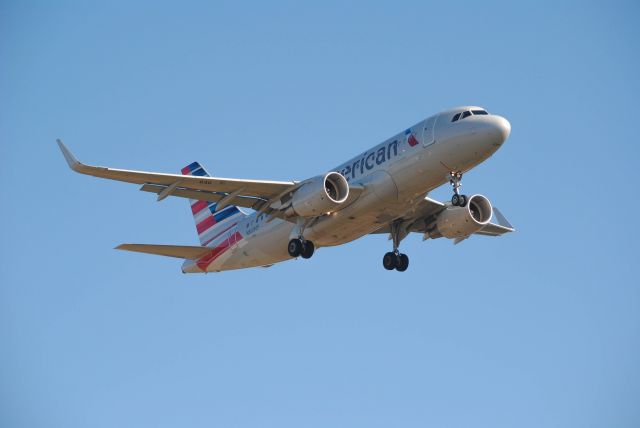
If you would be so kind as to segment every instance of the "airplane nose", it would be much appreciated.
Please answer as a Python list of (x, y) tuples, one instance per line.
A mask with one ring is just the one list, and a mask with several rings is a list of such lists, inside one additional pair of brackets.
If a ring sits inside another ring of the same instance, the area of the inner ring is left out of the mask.
[(511, 126), (508, 120), (500, 116), (491, 116), (491, 122), (492, 134), (494, 134), (495, 138), (498, 139), (500, 144), (504, 142), (510, 136)]

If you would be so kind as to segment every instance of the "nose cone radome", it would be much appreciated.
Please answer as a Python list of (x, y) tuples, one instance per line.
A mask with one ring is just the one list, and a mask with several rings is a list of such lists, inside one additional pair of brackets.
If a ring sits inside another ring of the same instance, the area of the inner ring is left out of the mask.
[(511, 126), (507, 119), (500, 116), (492, 116), (488, 119), (490, 119), (491, 134), (495, 139), (497, 144), (502, 144), (510, 136)]

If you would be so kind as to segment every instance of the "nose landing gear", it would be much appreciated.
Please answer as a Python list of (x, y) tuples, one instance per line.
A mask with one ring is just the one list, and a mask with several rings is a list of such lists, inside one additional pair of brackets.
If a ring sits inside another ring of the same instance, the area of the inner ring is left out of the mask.
[(449, 181), (453, 188), (454, 194), (451, 200), (452, 205), (457, 206), (464, 207), (468, 200), (467, 196), (459, 193), (459, 189), (461, 186), (462, 172), (450, 172), (450, 179)]
[(398, 248), (400, 242), (407, 234), (407, 232), (401, 228), (402, 222), (401, 220), (395, 220), (391, 225), (391, 235), (393, 242), (393, 251), (385, 254), (383, 258), (383, 267), (387, 270), (396, 270), (400, 272), (406, 271), (409, 265), (409, 259), (407, 255), (400, 252)]

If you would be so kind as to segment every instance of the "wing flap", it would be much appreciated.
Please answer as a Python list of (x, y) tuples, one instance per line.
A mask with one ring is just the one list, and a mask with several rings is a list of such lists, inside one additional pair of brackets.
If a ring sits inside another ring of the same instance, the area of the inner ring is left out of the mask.
[(159, 245), (153, 244), (121, 244), (114, 249), (136, 252), (184, 259), (195, 260), (210, 252), (212, 249), (208, 247), (196, 246)]
[[(407, 230), (410, 232), (417, 232), (424, 233), (426, 224), (432, 220), (436, 215), (446, 208), (445, 204), (429, 197), (424, 197), (414, 209), (406, 213), (403, 217), (407, 225)], [(386, 224), (370, 234), (385, 234), (390, 233), (391, 229), (389, 224)]]
[[(229, 195), (221, 192), (211, 192), (198, 190), (194, 190), (182, 188), (177, 188), (171, 192), (171, 196), (179, 197), (197, 200), (203, 200), (211, 202), (218, 202)], [(235, 196), (233, 200), (233, 204), (239, 206), (252, 209), (256, 209), (260, 205), (266, 202), (264, 199), (250, 196)], [(142, 191), (160, 194), (169, 187), (165, 186), (152, 184), (145, 184), (139, 189)]]

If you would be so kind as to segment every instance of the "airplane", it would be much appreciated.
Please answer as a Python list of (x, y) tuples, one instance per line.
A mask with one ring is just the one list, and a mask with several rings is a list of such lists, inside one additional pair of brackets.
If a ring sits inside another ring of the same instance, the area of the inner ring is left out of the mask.
[[(116, 249), (183, 259), (182, 273), (207, 273), (254, 267), (268, 267), (276, 263), (297, 258), (310, 259), (317, 248), (341, 245), (369, 234), (389, 234), (393, 249), (383, 255), (383, 267), (387, 270), (406, 271), (409, 265), (409, 257), (399, 251), (401, 241), (411, 233), (421, 233), (424, 240), (445, 237), (457, 244), (473, 235), (499, 236), (516, 230), (483, 194), (469, 196), (459, 193), (463, 174), (487, 159), (503, 145), (511, 131), (510, 122), (478, 106), (465, 106), (442, 111), (416, 124), (327, 172), (302, 181), (274, 181), (222, 178), (209, 175), (200, 163), (194, 162), (182, 168), (181, 175), (110, 168), (81, 164), (60, 139), (57, 142), (70, 168), (77, 173), (142, 185), (139, 190), (157, 194), (158, 202), (170, 196), (188, 198), (200, 242), (198, 246), (139, 244), (121, 244)], [(428, 193), (449, 181), (454, 192), (450, 201), (442, 202), (429, 198)]]

